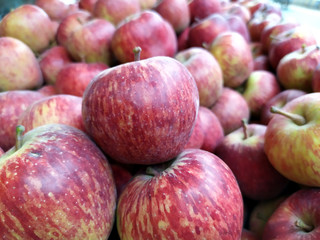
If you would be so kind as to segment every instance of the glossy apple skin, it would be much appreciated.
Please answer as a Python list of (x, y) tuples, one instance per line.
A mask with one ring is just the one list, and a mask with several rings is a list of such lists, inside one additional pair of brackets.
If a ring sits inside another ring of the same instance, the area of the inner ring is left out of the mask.
[(219, 34), (209, 47), (208, 49), (214, 56), (220, 65), (223, 73), (224, 86), (234, 88), (240, 86), (249, 76), (253, 70), (253, 58), (252, 54), (251, 49), (248, 43), (240, 33), (230, 31)]
[(89, 63), (93, 63), (100, 62), (109, 65), (113, 65), (113, 56), (111, 52), (111, 41), (116, 28), (111, 22), (101, 19), (96, 18), (87, 22), (80, 27), (74, 30), (68, 39), (66, 44), (66, 48), (68, 52), (75, 61), (80, 61)]
[(184, 0), (164, 0), (154, 7), (155, 12), (156, 11), (166, 20), (172, 25), (177, 34), (181, 33), (185, 28), (189, 26), (191, 20), (188, 2)]
[(116, 0), (118, 1), (110, 0), (99, 0), (94, 4), (93, 15), (97, 18), (99, 18), (104, 19), (110, 22), (114, 25), (116, 26), (117, 25), (126, 18), (141, 11), (140, 4), (139, 0)]
[(266, 125), (267, 125), (270, 120), (274, 115), (270, 110), (271, 107), (274, 106), (282, 108), (283, 107), (289, 102), (294, 99), (307, 93), (305, 92), (300, 90), (292, 89), (287, 89), (289, 90), (284, 90), (279, 93), (264, 104), (261, 110), (260, 117), (260, 123)]
[(166, 56), (173, 57), (177, 51), (177, 36), (171, 24), (162, 18), (160, 14), (152, 10), (145, 10), (128, 18), (127, 20), (120, 23), (115, 32), (111, 42), (111, 47), (114, 54), (118, 61), (122, 63), (130, 62), (134, 60), (134, 55), (132, 52), (135, 47), (139, 46), (142, 50), (140, 59), (144, 59), (156, 56)]
[[(320, 218), (320, 206), (319, 202), (320, 196), (320, 192), (319, 188), (311, 188), (309, 189), (302, 189), (297, 191), (290, 196), (280, 204), (280, 205), (271, 216), (265, 226), (265, 227), (262, 239), (265, 240), (273, 239), (274, 240), (286, 239), (291, 240), (316, 240), (320, 238), (320, 230), (319, 226)], [(296, 226), (296, 221), (301, 221), (308, 225), (313, 226), (313, 230), (307, 231), (301, 228)]]
[(55, 95), (46, 97), (34, 102), (19, 116), (18, 123), (19, 124), (24, 126), (26, 132), (30, 131), (30, 130), (39, 126), (51, 123), (59, 123), (69, 125), (79, 129), (83, 131), (85, 130), (82, 118), (81, 108), (82, 106), (82, 98), (75, 96), (63, 94), (58, 94), (60, 95)]
[(219, 0), (194, 0), (189, 2), (189, 9), (192, 23), (193, 22), (205, 18), (212, 14), (218, 13), (222, 13), (222, 8)]
[(91, 80), (98, 74), (109, 67), (103, 63), (82, 63), (78, 62), (74, 63), (67, 64), (60, 70), (57, 76), (57, 79), (54, 85), (58, 93), (63, 94), (67, 94), (82, 97), (85, 90)]
[(243, 96), (247, 102), (249, 106), (252, 116), (256, 116), (260, 117), (261, 110), (264, 104), (279, 93), (281, 92), (281, 88), (276, 77), (272, 72), (263, 70), (259, 70), (257, 71), (252, 71), (252, 72), (247, 80), (245, 85), (245, 89), (243, 93)]
[(311, 30), (306, 26), (297, 26), (297, 27), (284, 31), (278, 35), (271, 42), (268, 54), (269, 61), (273, 69), (276, 70), (279, 63), (282, 58), (286, 55), (296, 50), (300, 49), (302, 45), (308, 46), (317, 44), (316, 38)]
[(113, 174), (113, 176), (115, 183), (117, 191), (117, 197), (119, 197), (126, 185), (132, 178), (133, 176), (126, 168), (119, 164), (113, 163), (110, 164)]
[(223, 77), (221, 68), (219, 64), (215, 58), (211, 53), (204, 49), (199, 47), (192, 47), (185, 50), (179, 52), (175, 55), (175, 59), (181, 62), (190, 72), (194, 78), (196, 82), (199, 93), (200, 105), (207, 107), (211, 107), (221, 95), (223, 87)]
[(282, 86), (286, 89), (296, 89), (308, 92), (312, 92), (312, 80), (313, 74), (316, 68), (320, 63), (320, 47), (316, 45), (312, 45), (307, 47), (303, 47), (288, 54), (283, 57), (280, 61), (278, 65), (276, 73), (279, 81)]
[(230, 88), (224, 87), (221, 95), (216, 102), (210, 109), (218, 118), (223, 128), (225, 135), (233, 131), (242, 126), (242, 119), (248, 119), (249, 121), (250, 115), (250, 110), (248, 104), (244, 98), (240, 93), (235, 90)]
[[(190, 137), (184, 148), (185, 149), (191, 148), (200, 149), (204, 142), (205, 134), (203, 129), (202, 124), (200, 117), (200, 111), (201, 110), (199, 110), (195, 124)], [(198, 108), (200, 109), (200, 107)]]
[(320, 93), (309, 93), (292, 100), (283, 107), (282, 109), (290, 113), (298, 114), (302, 116), (306, 119), (306, 124), (302, 125), (297, 124), (288, 118), (278, 114), (273, 116), (267, 126), (267, 130), (265, 136), (265, 151), (271, 164), (283, 175), (294, 182), (308, 186), (320, 186), (320, 161), (319, 163), (320, 154), (318, 150), (319, 144), (319, 133)]
[(123, 191), (119, 199), (117, 211), (117, 228), (121, 239), (188, 239), (192, 240), (201, 239), (240, 239), (243, 221), (243, 201), (239, 188), (232, 172), (223, 162), (223, 161), (213, 154), (199, 149), (187, 149), (180, 154), (167, 169), (160, 171), (153, 176), (145, 174), (141, 174), (133, 178)]
[(15, 38), (20, 40), (30, 47), (31, 50), (37, 53), (39, 53), (49, 47), (51, 41), (54, 40), (54, 36), (55, 32), (53, 31), (52, 24), (51, 20), (45, 11), (39, 7), (35, 5), (31, 4), (23, 4), (10, 12), (6, 14), (0, 23), (0, 36), (6, 36)]
[(0, 91), (19, 90), (24, 90), (31, 89), (39, 87), (43, 84), (43, 79), (40, 67), (38, 62), (34, 54), (31, 50), (26, 44), (19, 40), (11, 37), (0, 37), (0, 63), (1, 67), (0, 76)]
[(0, 92), (0, 147), (5, 151), (9, 150), (15, 143), (15, 139), (16, 127), (18, 123), (18, 119), (22, 113), (26, 110), (29, 105), (38, 100), (39, 100), (45, 96), (39, 92), (28, 90), (11, 90), (13, 91)]
[(237, 32), (242, 35), (247, 42), (250, 42), (251, 40), (247, 24), (246, 23), (240, 16), (234, 15), (228, 14), (230, 15), (226, 15), (225, 17), (227, 20), (229, 27), (230, 30), (233, 31)]
[(1, 237), (9, 239), (19, 238), (24, 239), (47, 239), (51, 238), (74, 239), (107, 239), (113, 226), (116, 204), (116, 189), (110, 166), (106, 158), (96, 145), (82, 131), (66, 125), (58, 124), (49, 124), (30, 131), (23, 136), (22, 147), (17, 151), (13, 148), (0, 157), (2, 165), (0, 169), (1, 185), (1, 197), (0, 216), (4, 221), (0, 227)]
[(233, 172), (238, 182), (242, 194), (247, 197), (254, 200), (264, 200), (276, 197), (284, 190), (288, 183), (288, 180), (275, 170), (268, 160), (267, 156), (264, 152), (264, 141), (266, 126), (258, 124), (247, 124), (247, 138), (245, 138), (243, 127), (232, 132), (226, 136), (224, 138), (216, 148), (214, 153), (224, 161), (230, 168)]
[(188, 45), (191, 47), (202, 47), (205, 45), (210, 45), (216, 38), (220, 33), (230, 30), (229, 24), (225, 17), (221, 14), (217, 13), (213, 14), (212, 14), (205, 18), (197, 21), (193, 23), (190, 27), (190, 29), (188, 39)]
[(39, 63), (43, 76), (44, 80), (46, 84), (54, 84), (56, 80), (58, 73), (65, 64), (73, 62), (72, 61), (72, 60), (66, 49), (62, 46), (58, 45), (50, 48), (44, 51), (38, 58)]
[(116, 161), (124, 163), (134, 163), (145, 164), (158, 163), (170, 160), (180, 152), (188, 141), (195, 123), (199, 105), (199, 96), (195, 81), (190, 72), (178, 61), (170, 57), (159, 56), (147, 59), (119, 65), (108, 69), (91, 81), (83, 96), (83, 102), (82, 113), (85, 126), (88, 133), (105, 152)]

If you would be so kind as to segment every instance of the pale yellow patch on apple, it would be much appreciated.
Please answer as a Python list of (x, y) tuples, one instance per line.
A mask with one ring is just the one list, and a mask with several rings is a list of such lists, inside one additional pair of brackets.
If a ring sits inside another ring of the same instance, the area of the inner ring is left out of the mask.
[(162, 220), (161, 219), (158, 223), (158, 228), (162, 230), (166, 230), (167, 229), (169, 225), (168, 222), (166, 222)]

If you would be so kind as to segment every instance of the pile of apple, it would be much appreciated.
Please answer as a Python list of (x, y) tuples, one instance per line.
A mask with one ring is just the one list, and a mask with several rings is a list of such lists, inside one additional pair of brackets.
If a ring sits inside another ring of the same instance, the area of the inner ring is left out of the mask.
[(25, 4), (7, 13), (0, 22), (0, 235), (4, 239), (188, 239), (227, 240), (320, 239), (320, 92), (320, 51), (317, 41), (318, 37), (311, 29), (292, 20), (283, 19), (280, 7), (269, 1), (245, 0), (234, 1), (220, 0), (83, 0), (70, 2), (59, 0), (37, 0), (32, 4)]

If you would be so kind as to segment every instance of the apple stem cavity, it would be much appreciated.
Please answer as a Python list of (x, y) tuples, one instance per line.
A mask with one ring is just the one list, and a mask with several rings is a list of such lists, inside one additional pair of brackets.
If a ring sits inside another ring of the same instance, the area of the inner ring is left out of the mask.
[(272, 106), (270, 110), (271, 112), (272, 113), (279, 114), (284, 116), (292, 120), (295, 124), (300, 125), (304, 125), (306, 122), (305, 118), (303, 116), (296, 114), (292, 114), (294, 113), (287, 112), (275, 106)]
[(21, 148), (22, 144), (22, 140), (23, 134), (25, 130), (25, 127), (21, 125), (18, 125), (16, 128), (16, 136), (15, 151), (17, 151)]
[(140, 60), (141, 52), (142, 51), (141, 47), (138, 46), (133, 49), (134, 57), (134, 61), (139, 61)]
[(153, 176), (158, 176), (160, 174), (159, 171), (158, 171), (154, 168), (149, 166), (149, 167), (146, 168), (146, 174)]
[(299, 229), (303, 229), (301, 230), (305, 232), (310, 232), (315, 228), (311, 225), (309, 225), (302, 221), (302, 220), (299, 219), (295, 221), (295, 226), (299, 228)]
[(246, 119), (242, 119), (242, 129), (243, 127), (244, 140), (248, 138), (248, 125)]

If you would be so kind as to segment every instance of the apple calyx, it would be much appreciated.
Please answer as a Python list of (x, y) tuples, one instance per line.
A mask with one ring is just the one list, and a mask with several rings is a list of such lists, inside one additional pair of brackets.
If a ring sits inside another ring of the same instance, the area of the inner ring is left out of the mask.
[(299, 219), (295, 221), (295, 226), (302, 230), (302, 231), (307, 232), (311, 232), (314, 228), (314, 226), (307, 224), (303, 221), (300, 219)]
[(15, 151), (17, 151), (21, 148), (22, 144), (23, 132), (25, 131), (25, 127), (21, 125), (18, 125), (16, 128), (16, 136)]
[(306, 119), (302, 116), (298, 114), (294, 114), (283, 110), (275, 106), (272, 106), (270, 110), (272, 112), (270, 113), (280, 114), (292, 120), (295, 124), (300, 125), (304, 125), (306, 123)]
[(306, 52), (306, 47), (307, 47), (305, 43), (303, 43), (301, 47), (301, 52), (302, 54)]
[(242, 121), (242, 127), (244, 136), (243, 140), (244, 138), (244, 140), (248, 138), (248, 125), (246, 119), (242, 119), (241, 123)]
[(133, 49), (134, 57), (134, 61), (139, 61), (140, 60), (141, 52), (142, 51), (141, 47), (137, 46)]

